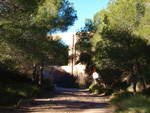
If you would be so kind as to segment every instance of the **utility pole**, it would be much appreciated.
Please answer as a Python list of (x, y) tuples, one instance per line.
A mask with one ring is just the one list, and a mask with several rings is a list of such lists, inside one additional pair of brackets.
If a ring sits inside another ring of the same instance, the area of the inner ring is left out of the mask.
[(74, 36), (73, 34), (72, 41), (72, 64), (71, 71), (73, 77), (73, 73), (74, 69), (73, 71), (74, 67)]

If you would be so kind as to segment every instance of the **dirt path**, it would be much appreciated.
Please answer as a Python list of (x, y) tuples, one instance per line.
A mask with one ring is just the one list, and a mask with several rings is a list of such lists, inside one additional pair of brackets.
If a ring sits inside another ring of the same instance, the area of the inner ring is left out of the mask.
[[(29, 102), (28, 100), (23, 102), (21, 107), (19, 108), (15, 109), (7, 108), (9, 109), (4, 108), (0, 108), (0, 113), (112, 113), (112, 108), (109, 106), (108, 101), (105, 96), (101, 95), (92, 94), (87, 91), (89, 90), (83, 89), (72, 89), (60, 88), (56, 87), (56, 91), (53, 93), (46, 94), (44, 98), (35, 99), (34, 101)], [(28, 103), (33, 103), (32, 105)]]

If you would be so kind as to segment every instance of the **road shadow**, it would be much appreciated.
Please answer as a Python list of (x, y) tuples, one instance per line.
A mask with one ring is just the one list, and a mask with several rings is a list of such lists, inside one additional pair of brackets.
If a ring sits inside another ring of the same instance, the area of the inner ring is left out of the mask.
[[(14, 109), (13, 107), (7, 108), (0, 108), (0, 113), (25, 113), (36, 112), (43, 111), (41, 112), (49, 111), (53, 112), (64, 111), (70, 110), (70, 112), (73, 111), (80, 112), (85, 110), (86, 109), (97, 109), (106, 108), (106, 109), (110, 107), (108, 103), (104, 100), (103, 101), (103, 97), (105, 100), (105, 96), (104, 95), (92, 94), (86, 89), (74, 89), (60, 88), (56, 87), (56, 89), (54, 92), (50, 92), (43, 97), (41, 98), (37, 98), (31, 101), (32, 100), (24, 100), (19, 107), (19, 108)], [(99, 100), (101, 101), (98, 101)]]

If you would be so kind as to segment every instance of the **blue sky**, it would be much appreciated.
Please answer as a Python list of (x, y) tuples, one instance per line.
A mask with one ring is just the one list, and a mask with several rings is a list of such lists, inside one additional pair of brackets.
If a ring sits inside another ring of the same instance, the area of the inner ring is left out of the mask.
[(67, 0), (70, 2), (74, 4), (74, 9), (78, 11), (77, 12), (78, 20), (75, 21), (74, 25), (70, 27), (70, 29), (66, 32), (75, 32), (82, 27), (84, 27), (84, 23), (86, 18), (88, 18), (93, 19), (94, 15), (95, 14), (103, 8), (106, 8), (108, 4), (109, 0)]
[[(84, 27), (85, 23), (85, 19), (89, 18), (93, 20), (94, 15), (98, 12), (103, 8), (105, 8), (105, 10), (108, 4), (109, 0), (68, 0), (69, 2), (74, 4), (74, 8), (77, 12), (78, 20), (75, 21), (74, 25), (69, 28), (67, 32), (64, 32), (67, 34), (61, 33), (63, 34), (59, 34), (62, 39), (62, 40), (65, 44), (70, 45), (72, 44), (72, 37), (75, 32), (82, 27)], [(59, 33), (61, 32), (56, 32)]]

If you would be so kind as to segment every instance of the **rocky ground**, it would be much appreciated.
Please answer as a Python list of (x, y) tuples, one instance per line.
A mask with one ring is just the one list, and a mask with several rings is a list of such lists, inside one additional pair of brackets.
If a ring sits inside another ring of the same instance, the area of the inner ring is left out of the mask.
[(33, 100), (23, 100), (19, 108), (9, 107), (0, 107), (0, 113), (112, 113), (113, 111), (111, 107), (108, 103), (108, 101), (107, 97), (103, 95), (93, 94), (89, 93), (87, 89), (75, 89), (59, 88), (57, 86), (55, 92), (52, 93), (52, 92), (47, 93), (43, 98), (37, 98)]

